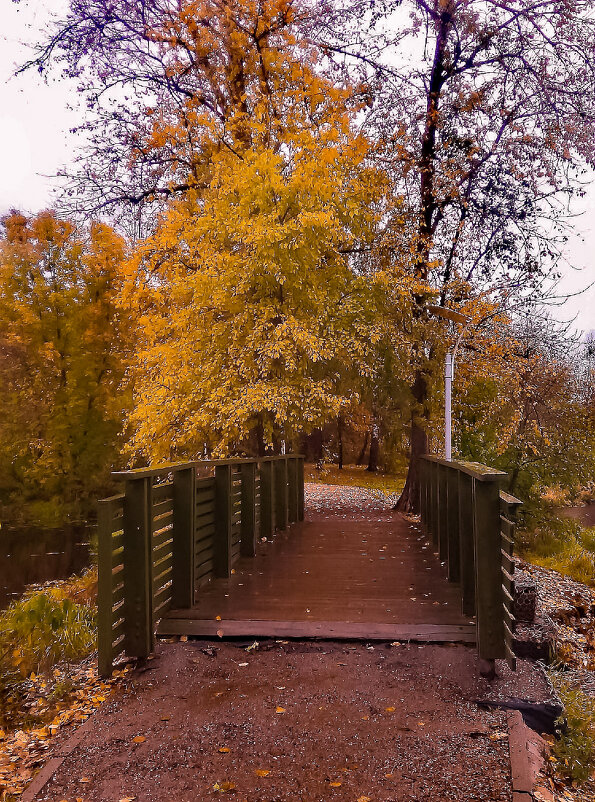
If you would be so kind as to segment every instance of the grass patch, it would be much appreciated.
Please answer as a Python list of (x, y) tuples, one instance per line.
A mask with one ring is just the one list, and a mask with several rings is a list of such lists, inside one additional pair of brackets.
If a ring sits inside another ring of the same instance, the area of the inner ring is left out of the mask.
[[(0, 724), (9, 728), (36, 720), (27, 706), (31, 678), (40, 673), (47, 673), (57, 664), (78, 661), (92, 653), (96, 647), (96, 573), (91, 570), (80, 576), (39, 589), (31, 590), (0, 613)], [(56, 688), (56, 698), (63, 698), (66, 688)], [(52, 690), (52, 682), (48, 682), (48, 691)]]
[(532, 516), (528, 525), (518, 531), (518, 545), (521, 555), (528, 561), (547, 569), (556, 571), (588, 586), (595, 587), (595, 528), (584, 527), (572, 519), (559, 518), (550, 510), (543, 510)]
[(336, 465), (326, 464), (319, 468), (313, 464), (305, 464), (305, 481), (332, 485), (351, 486), (383, 491), (389, 493), (401, 493), (405, 482), (405, 476), (379, 472), (369, 472), (362, 466), (349, 465), (340, 470)]
[(551, 670), (548, 675), (564, 706), (567, 730), (553, 745), (553, 754), (557, 761), (557, 768), (565, 777), (579, 784), (587, 781), (595, 773), (595, 699), (587, 695), (568, 681), (560, 671)]

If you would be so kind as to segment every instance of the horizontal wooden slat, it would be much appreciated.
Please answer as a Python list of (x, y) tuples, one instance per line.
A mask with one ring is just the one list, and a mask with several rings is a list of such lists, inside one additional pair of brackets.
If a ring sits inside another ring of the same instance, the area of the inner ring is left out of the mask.
[(173, 513), (173, 500), (167, 500), (153, 506), (152, 511), (153, 521), (160, 520), (164, 515)]
[(515, 619), (511, 609), (511, 605), (509, 604), (503, 603), (503, 611), (505, 623), (507, 622), (510, 627), (513, 628), (515, 623)]
[(515, 582), (512, 574), (508, 572), (504, 567), (502, 570), (503, 584), (506, 589), (513, 598), (514, 595), (514, 590)]
[(123, 619), (119, 623), (112, 627), (111, 634), (112, 640), (112, 644), (120, 637), (124, 634), (124, 627), (125, 623)]
[(204, 560), (199, 563), (195, 563), (195, 578), (198, 580), (203, 576), (214, 571), (214, 560)]
[(123, 564), (124, 548), (122, 547), (112, 552), (112, 569), (117, 567)]
[(503, 596), (504, 594), (505, 604), (507, 600), (511, 605), (513, 602), (513, 597), (503, 582), (502, 586)]
[(215, 533), (215, 524), (208, 524), (205, 526), (196, 527), (195, 541), (199, 540), (203, 540), (207, 537), (213, 537)]
[(205, 514), (214, 513), (215, 509), (215, 503), (214, 499), (199, 503), (197, 503), (195, 508), (197, 517)]
[(152, 491), (152, 496), (153, 506), (167, 499), (173, 499), (173, 485), (170, 481), (169, 483), (162, 484), (153, 486)]
[(112, 552), (124, 546), (124, 539), (123, 532), (119, 532), (113, 535), (111, 543), (112, 548)]
[(154, 564), (153, 585), (154, 588), (161, 587), (164, 583), (164, 574), (171, 572), (173, 565), (173, 556), (171, 553), (164, 556), (159, 562)]
[(203, 536), (195, 538), (195, 552), (214, 544), (214, 537), (213, 533), (209, 534), (208, 533)]
[(501, 552), (502, 564), (504, 570), (506, 570), (510, 573), (514, 573), (515, 566), (513, 557), (503, 549)]
[(515, 530), (515, 524), (506, 518), (500, 515), (500, 526), (502, 534), (512, 539), (514, 538)]
[(173, 539), (173, 528), (170, 524), (167, 529), (165, 528), (155, 533), (153, 537), (152, 542), (153, 549), (160, 547), (164, 543)]
[(200, 564), (203, 562), (214, 559), (215, 554), (215, 550), (213, 546), (199, 550), (195, 554), (195, 564)]
[(153, 610), (157, 607), (162, 603), (164, 599), (170, 599), (172, 594), (172, 586), (171, 582), (162, 585), (153, 595)]
[(157, 633), (163, 635), (185, 634), (206, 637), (216, 637), (218, 629), (223, 632), (223, 637), (253, 637), (339, 639), (353, 639), (389, 641), (393, 640), (423, 642), (454, 642), (475, 643), (476, 637), (475, 626), (381, 624), (365, 623), (301, 621), (241, 620), (219, 621), (189, 618), (187, 610), (173, 610), (162, 620)]
[(513, 540), (504, 534), (501, 534), (501, 544), (502, 548), (507, 554), (512, 555), (514, 551), (514, 544)]
[(173, 526), (173, 512), (169, 512), (161, 516), (153, 522), (153, 534), (155, 535), (159, 532), (169, 527)]
[(153, 572), (155, 576), (155, 574), (163, 560), (169, 557), (172, 557), (173, 551), (172, 544), (164, 543), (158, 549), (154, 550), (153, 555)]
[(112, 607), (120, 603), (124, 598), (124, 588), (123, 584), (112, 591)]
[(212, 513), (204, 514), (199, 516), (197, 515), (195, 519), (195, 523), (196, 531), (204, 527), (211, 525), (215, 523), (215, 514), (213, 511)]

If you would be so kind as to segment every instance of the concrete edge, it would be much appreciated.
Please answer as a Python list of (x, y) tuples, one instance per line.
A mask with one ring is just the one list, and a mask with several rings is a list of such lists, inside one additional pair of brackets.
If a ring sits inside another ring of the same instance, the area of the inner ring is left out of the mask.
[(509, 735), (509, 747), (511, 770), (512, 796), (512, 802), (531, 802), (537, 799), (534, 792), (539, 791), (539, 800), (554, 802), (554, 797), (549, 789), (539, 783), (539, 774), (545, 770), (549, 748), (545, 740), (525, 724), (520, 711), (514, 710), (507, 713), (507, 719)]
[(54, 754), (35, 776), (19, 798), (19, 802), (34, 802), (36, 797), (53, 776), (55, 772), (59, 769), (64, 761), (82, 741), (91, 728), (93, 721), (93, 714), (88, 719), (77, 728), (76, 731), (59, 746)]

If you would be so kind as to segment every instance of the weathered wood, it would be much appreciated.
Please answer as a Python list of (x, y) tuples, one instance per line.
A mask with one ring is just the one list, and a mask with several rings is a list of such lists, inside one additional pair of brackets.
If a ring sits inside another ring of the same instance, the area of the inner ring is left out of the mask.
[(143, 658), (150, 654), (154, 646), (154, 636), (152, 622), (152, 482), (150, 475), (139, 478), (127, 479), (125, 487), (124, 514), (124, 550), (125, 616), (126, 624), (124, 645), (127, 655)]
[(252, 557), (255, 553), (257, 532), (256, 525), (256, 505), (255, 494), (257, 462), (248, 462), (241, 465), (241, 552), (242, 556)]
[(262, 460), (259, 465), (260, 471), (260, 535), (265, 538), (270, 538), (274, 531), (274, 492), (275, 477), (273, 469), (273, 463), (269, 460)]
[(173, 604), (180, 607), (191, 607), (194, 599), (194, 552), (195, 522), (194, 518), (195, 506), (195, 468), (175, 472), (173, 482), (173, 590), (172, 594)]
[(468, 474), (457, 472), (458, 482), (459, 512), (460, 575), (460, 579), (462, 603), (462, 610), (465, 615), (475, 615), (475, 556), (474, 515), (473, 508), (474, 498), (473, 477)]
[(479, 657), (488, 661), (506, 657), (502, 607), (503, 603), (502, 580), (499, 485), (497, 480), (481, 482), (474, 480), (475, 500), (474, 508), (475, 524), (476, 596), (478, 643)]
[(449, 468), (441, 463), (437, 463), (437, 470), (438, 474), (437, 481), (437, 515), (438, 547), (440, 560), (444, 562), (448, 561), (448, 521), (447, 514), (448, 510), (447, 503), (447, 475)]
[(297, 458), (290, 456), (287, 459), (287, 471), (288, 493), (288, 523), (295, 523), (298, 519), (298, 469)]
[(279, 638), (384, 641), (399, 641), (429, 643), (439, 643), (452, 642), (474, 644), (476, 639), (474, 626), (412, 625), (365, 623), (354, 623), (338, 621), (324, 621), (230, 620), (216, 621), (204, 619), (192, 619), (183, 617), (184, 611), (170, 611), (168, 617), (161, 620), (157, 633), (162, 636), (185, 635), (202, 638), (206, 637), (229, 638)]
[(446, 520), (448, 560), (447, 567), (449, 581), (456, 583), (460, 582), (461, 574), (460, 540), (459, 527), (459, 487), (458, 478), (459, 472), (453, 467), (445, 467), (446, 475)]
[(284, 530), (288, 527), (288, 493), (287, 470), (287, 459), (284, 457), (279, 457), (273, 463), (275, 478), (275, 524), (277, 529)]
[(112, 672), (113, 651), (112, 646), (112, 611), (113, 577), (112, 552), (113, 546), (112, 537), (114, 502), (110, 499), (106, 499), (98, 503), (98, 581), (97, 596), (98, 612), (97, 616), (98, 638), (98, 663), (100, 676), (109, 677)]
[(215, 575), (219, 577), (228, 577), (231, 573), (232, 566), (231, 519), (231, 464), (222, 464), (215, 467), (215, 514), (214, 518), (215, 530)]
[(304, 521), (304, 456), (297, 456), (298, 464), (298, 475), (297, 479), (298, 489), (298, 511), (297, 521)]

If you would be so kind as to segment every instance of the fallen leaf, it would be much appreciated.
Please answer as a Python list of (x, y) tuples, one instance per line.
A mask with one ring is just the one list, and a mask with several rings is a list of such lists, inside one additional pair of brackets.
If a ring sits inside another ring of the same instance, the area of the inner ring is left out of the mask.
[(257, 769), (254, 772), (256, 776), (261, 777), (265, 777), (269, 775), (271, 770)]
[(221, 753), (228, 753), (230, 752), (230, 748), (226, 747), (222, 747), (217, 750)]
[(188, 640), (188, 636), (184, 635), (180, 636), (180, 641), (183, 642), (187, 642)]
[(231, 782), (227, 782), (217, 783), (213, 786), (213, 790), (221, 792), (227, 792), (235, 790), (236, 788), (235, 784)]
[(90, 783), (91, 781), (91, 779), (87, 777), (82, 777), (79, 782), (82, 783)]
[(142, 736), (138, 735), (140, 736), (136, 736), (131, 740), (135, 743), (142, 743), (146, 741), (146, 737), (144, 736)]
[(278, 714), (282, 714), (286, 712), (286, 709), (282, 707), (278, 706), (277, 705), (275, 713), (276, 712)]
[(170, 720), (170, 716), (162, 716), (160, 720), (164, 722)]
[(243, 663), (238, 663), (238, 666), (241, 667), (246, 667), (250, 664), (246, 662), (241, 662)]
[(329, 783), (330, 787), (335, 787), (333, 788), (339, 787), (343, 784), (339, 781), (334, 781)]
[(387, 707), (385, 708), (386, 712), (395, 712), (395, 707)]
[(360, 796), (357, 801), (358, 802), (371, 802), (371, 798), (367, 796)]
[(489, 736), (491, 740), (502, 740), (508, 738), (508, 733), (504, 732), (497, 732)]
[(217, 615), (215, 619), (216, 621), (220, 621), (222, 620), (221, 617), (222, 616)]
[(224, 633), (223, 634), (223, 630), (219, 629), (216, 633), (218, 637), (222, 638)]
[(119, 802), (134, 802), (135, 799), (136, 801), (136, 796), (132, 796), (128, 797), (125, 797), (120, 799)]

